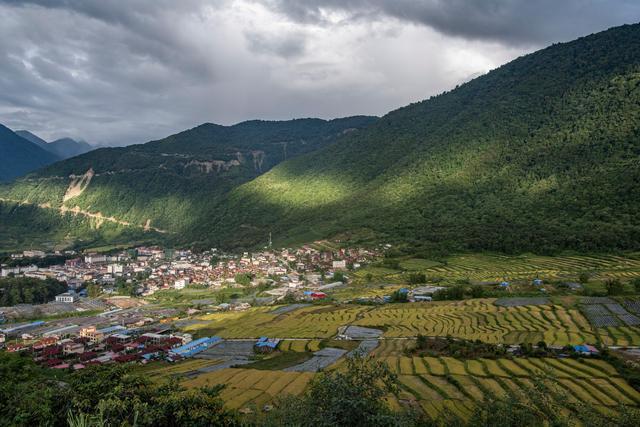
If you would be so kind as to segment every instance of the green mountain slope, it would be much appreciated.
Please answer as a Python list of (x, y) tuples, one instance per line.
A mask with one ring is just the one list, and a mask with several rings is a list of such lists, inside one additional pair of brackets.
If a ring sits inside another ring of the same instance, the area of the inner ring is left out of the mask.
[[(0, 188), (0, 200), (4, 205), (0, 212), (0, 218), (8, 227), (0, 241), (11, 242), (8, 247), (16, 247), (35, 239), (46, 242), (64, 240), (84, 244), (97, 244), (149, 238), (185, 242), (203, 239), (193, 233), (197, 224), (203, 224), (227, 192), (267, 171), (282, 161), (316, 150), (374, 122), (375, 118), (361, 116), (335, 120), (305, 119), (277, 122), (251, 121), (232, 126), (205, 124), (158, 141), (120, 148), (102, 148), (57, 163)], [(27, 227), (31, 222), (39, 227)]]
[(8, 128), (0, 124), (0, 181), (7, 181), (52, 163), (58, 160), (57, 156), (41, 148), (37, 145), (19, 136)]
[(370, 127), (337, 144), (280, 165), (268, 173), (232, 191), (199, 231), (209, 234), (215, 243), (239, 247), (264, 240), (270, 231), (278, 242), (295, 242), (334, 236), (402, 242), (424, 249), (525, 251), (530, 250), (547, 252), (560, 249), (605, 250), (640, 247), (640, 24), (620, 27), (563, 44), (557, 44), (511, 62), (452, 91), (389, 113)]

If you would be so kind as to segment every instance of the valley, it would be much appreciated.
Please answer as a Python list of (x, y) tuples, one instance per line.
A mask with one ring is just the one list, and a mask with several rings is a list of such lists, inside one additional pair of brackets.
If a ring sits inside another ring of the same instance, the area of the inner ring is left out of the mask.
[[(579, 38), (567, 37), (534, 52), (516, 41), (506, 56), (512, 60), (487, 72), (456, 73), (456, 86), (425, 99), (407, 95), (369, 68), (367, 49), (358, 57), (370, 73), (352, 81), (345, 69), (328, 65), (329, 52), (309, 62), (307, 39), (328, 22), (336, 33), (356, 22), (385, 16), (374, 2), (364, 2), (372, 9), (350, 17), (358, 1), (344, 10), (335, 5), (289, 12), (315, 29), (283, 38), (246, 31), (221, 56), (199, 48), (216, 63), (195, 67), (184, 81), (146, 52), (179, 46), (196, 32), (167, 37), (178, 19), (145, 20), (144, 30), (117, 40), (135, 52), (136, 88), (162, 84), (161, 97), (136, 96), (135, 112), (120, 129), (115, 108), (93, 100), (59, 129), (27, 109), (49, 104), (34, 94), (5, 118), (14, 126), (34, 116), (45, 135), (67, 135), (91, 128), (112, 146), (98, 146), (67, 137), (43, 139), (29, 131), (0, 127), (0, 388), (0, 425), (103, 426), (283, 426), (587, 426), (637, 426), (640, 414), (640, 24), (622, 25)], [(316, 110), (328, 117), (329, 101), (348, 104), (351, 96), (369, 96), (374, 82), (379, 99), (402, 99), (406, 105), (379, 116), (230, 121), (240, 112), (267, 111), (266, 117), (281, 117), (288, 102), (301, 103), (294, 116)], [(214, 96), (236, 52), (246, 43), (251, 61), (276, 54), (278, 67), (259, 75), (265, 86), (251, 91), (229, 85), (234, 100), (217, 112), (225, 125), (205, 122), (209, 106), (225, 101)], [(114, 90), (119, 86), (89, 79), (75, 69), (93, 56), (69, 54), (70, 68), (48, 80), (40, 77), (50, 65), (34, 47), (18, 65), (47, 83), (47, 93), (71, 78), (75, 89)], [(98, 21), (108, 5), (70, 12), (54, 6), (28, 4), (13, 12), (56, 13)], [(379, 36), (405, 40), (409, 33), (385, 29), (378, 21), (357, 38), (376, 44)], [(472, 36), (437, 30), (438, 37), (455, 37), (457, 59), (476, 47)], [(276, 96), (261, 93), (275, 75), (280, 85), (291, 79), (290, 89)], [(234, 13), (266, 13), (267, 5), (234, 3)], [(138, 40), (160, 22), (163, 36), (146, 45)], [(117, 35), (134, 18), (106, 13), (118, 27)], [(323, 96), (297, 99), (320, 80)], [(206, 22), (218, 9), (209, 9), (188, 14)], [(344, 78), (351, 88), (335, 98), (324, 95), (341, 87)], [(186, 70), (197, 62), (189, 55), (176, 56)], [(410, 71), (425, 81), (433, 77), (420, 66)], [(194, 120), (200, 125), (143, 143), (135, 143), (183, 129)], [(209, 88), (196, 83), (203, 75), (216, 82)], [(180, 117), (167, 113), (169, 105), (185, 109)], [(483, 31), (482, 43), (500, 44)], [(118, 63), (117, 81), (128, 67)], [(434, 55), (432, 68), (446, 59)], [(131, 2), (133, 17), (141, 3)]]

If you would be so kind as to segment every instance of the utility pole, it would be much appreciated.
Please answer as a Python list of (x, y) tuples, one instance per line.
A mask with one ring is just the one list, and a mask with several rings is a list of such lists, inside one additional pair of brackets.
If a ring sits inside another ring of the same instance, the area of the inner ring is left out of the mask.
[(269, 244), (268, 246), (270, 250), (272, 247), (272, 234), (270, 231), (269, 236)]

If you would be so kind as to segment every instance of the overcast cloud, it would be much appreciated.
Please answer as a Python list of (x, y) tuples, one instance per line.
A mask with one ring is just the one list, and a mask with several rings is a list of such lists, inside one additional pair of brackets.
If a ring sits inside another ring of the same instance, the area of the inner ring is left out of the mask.
[(230, 124), (251, 118), (284, 119), (299, 117), (330, 118), (358, 114), (383, 114), (408, 103), (424, 99), (492, 69), (516, 57), (555, 42), (566, 41), (613, 26), (640, 21), (640, 2), (633, 0), (480, 0), (110, 0), (42, 0), (24, 1), (0, 0), (0, 122), (14, 129), (28, 129), (46, 139), (69, 136), (103, 144), (119, 145), (149, 141), (206, 122)]

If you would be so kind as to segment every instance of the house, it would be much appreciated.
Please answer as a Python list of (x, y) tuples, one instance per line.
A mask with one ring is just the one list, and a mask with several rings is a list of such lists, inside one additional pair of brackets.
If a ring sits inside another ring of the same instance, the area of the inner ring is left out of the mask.
[(334, 260), (332, 263), (332, 265), (333, 269), (346, 269), (346, 260)]
[(188, 285), (190, 281), (189, 278), (181, 278), (183, 279), (176, 280), (174, 283), (174, 288), (177, 290), (183, 289)]
[(263, 353), (269, 353), (275, 350), (281, 339), (275, 339), (277, 338), (270, 339), (266, 337), (260, 337), (254, 346), (256, 351)]
[(73, 292), (69, 291), (71, 292), (67, 292), (57, 295), (55, 298), (56, 302), (71, 303), (73, 303), (77, 301), (77, 295)]
[(543, 285), (543, 280), (538, 278), (537, 278), (533, 280), (532, 283), (535, 286), (539, 286)]
[(594, 355), (599, 353), (598, 349), (593, 346), (589, 345), (575, 345), (574, 347), (573, 345), (574, 351), (583, 355)]
[(445, 287), (439, 286), (424, 286), (422, 287), (414, 288), (412, 291), (412, 295), (417, 302), (418, 298), (416, 297), (430, 297), (437, 292), (445, 289)]
[(510, 286), (509, 282), (505, 281), (503, 281), (498, 285), (503, 288), (508, 288)]
[(323, 292), (312, 292), (310, 296), (312, 300), (317, 300), (326, 298), (327, 296), (328, 295)]

